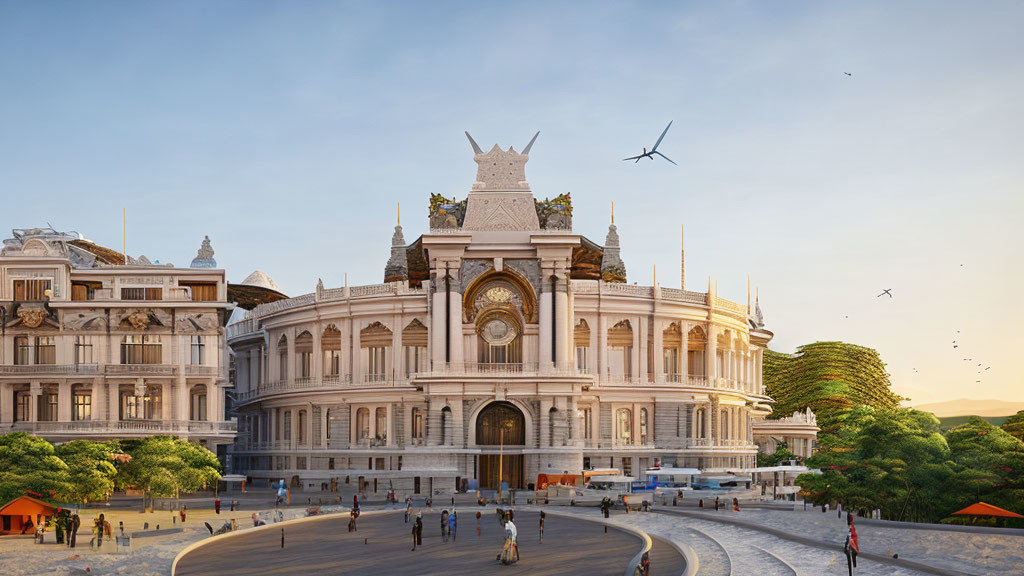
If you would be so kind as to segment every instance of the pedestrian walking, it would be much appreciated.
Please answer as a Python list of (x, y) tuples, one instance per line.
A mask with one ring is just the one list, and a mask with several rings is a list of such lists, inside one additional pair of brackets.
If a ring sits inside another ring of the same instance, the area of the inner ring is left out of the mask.
[(283, 526), (281, 529), (281, 548), (283, 549), (285, 546), (285, 532)]
[(841, 501), (837, 501), (837, 518), (840, 519), (842, 518), (842, 505)]
[(416, 541), (417, 545), (422, 545), (422, 536), (423, 526), (422, 517), (422, 513), (418, 513), (415, 521)]
[(217, 497), (214, 502), (214, 506), (215, 512), (218, 516), (220, 514), (221, 504), (221, 500)]
[(849, 576), (853, 576), (853, 570), (856, 566), (857, 558), (859, 551), (858, 539), (852, 514), (847, 514), (848, 531), (844, 548), (844, 552), (847, 559)]
[(355, 510), (350, 510), (350, 519), (348, 525), (348, 531), (351, 532), (357, 531), (357, 525), (356, 521), (357, 515)]
[(738, 499), (739, 498), (735, 497), (733, 499), (733, 509), (735, 512), (739, 512), (739, 508)]
[(481, 516), (481, 512), (477, 511), (475, 516), (476, 518), (476, 528), (477, 536), (480, 537), (481, 533), (480, 522)]
[(448, 526), (449, 528), (448, 520), (449, 514), (447, 510), (443, 510), (441, 514), (441, 532), (443, 542), (448, 542)]
[(544, 511), (542, 510), (539, 517), (539, 538), (541, 542), (543, 541), (544, 529), (545, 519), (546, 515)]
[(179, 511), (179, 513), (180, 519), (182, 524), (184, 524), (186, 520), (186, 506), (182, 505)]
[(720, 502), (720, 498), (716, 495), (714, 506), (715, 511), (717, 512), (720, 508), (721, 504)]
[(417, 526), (414, 520), (411, 530), (412, 540), (412, 547), (411, 551), (415, 551), (417, 543)]
[(453, 543), (456, 539), (457, 531), (457, 517), (456, 512), (454, 508), (449, 516), (449, 532)]
[(71, 522), (70, 545), (71, 549), (76, 547), (76, 540), (77, 532), (81, 524), (81, 520), (76, 512), (72, 517)]

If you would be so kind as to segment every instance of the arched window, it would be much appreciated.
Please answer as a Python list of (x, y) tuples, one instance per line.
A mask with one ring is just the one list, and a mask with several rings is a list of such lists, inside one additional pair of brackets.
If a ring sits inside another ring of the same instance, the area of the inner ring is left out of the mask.
[(591, 334), (589, 326), (584, 319), (580, 319), (574, 329), (574, 343), (576, 354), (576, 368), (581, 373), (589, 373), (589, 351)]
[(282, 382), (288, 380), (288, 340), (286, 335), (282, 335), (278, 341), (277, 348), (278, 346), (279, 368), (279, 378)]
[(445, 406), (441, 412), (441, 432), (440, 445), (448, 445), (452, 440), (452, 434), (449, 428), (452, 422), (452, 412), (449, 406)]
[(640, 408), (640, 444), (647, 444), (648, 440), (648, 420), (649, 420), (647, 408)]
[(379, 322), (374, 322), (360, 331), (360, 346), (363, 351), (363, 372), (366, 382), (379, 382), (387, 380), (387, 352), (392, 344), (392, 331)]
[(479, 315), (477, 324), (478, 342), (478, 357), (481, 364), (521, 364), (521, 330), (518, 321), (515, 316), (504, 311), (491, 312)]
[(705, 361), (704, 357), (706, 348), (707, 340), (706, 334), (700, 326), (696, 326), (689, 331), (687, 341), (688, 339), (687, 363), (689, 375), (700, 376), (705, 376)]
[(625, 444), (632, 444), (632, 411), (628, 408), (619, 408), (616, 412), (616, 439)]
[(207, 391), (206, 386), (201, 384), (193, 387), (190, 392), (190, 420), (201, 421), (207, 420)]
[(681, 343), (682, 341), (681, 330), (678, 324), (673, 322), (663, 332), (663, 370), (666, 376), (667, 382), (681, 382), (679, 359)]
[(482, 446), (517, 445), (524, 445), (526, 436), (525, 431), (525, 418), (522, 412), (512, 403), (505, 401), (490, 402), (479, 414), (476, 423), (476, 444)]
[(298, 335), (295, 341), (295, 348), (297, 363), (297, 378), (310, 378), (312, 375), (312, 357), (313, 351), (312, 336), (307, 330)]
[(549, 420), (548, 427), (550, 438), (550, 445), (555, 446), (559, 444), (556, 434), (558, 415), (559, 411), (556, 407), (552, 407), (549, 411), (548, 418)]
[(327, 377), (338, 377), (341, 373), (341, 335), (339, 330), (333, 325), (329, 325), (324, 331), (321, 338), (321, 345), (323, 360), (323, 375)]
[(723, 409), (721, 412), (720, 429), (720, 437), (723, 439), (729, 439), (730, 435), (730, 429), (729, 414), (727, 410)]
[(370, 416), (368, 408), (362, 407), (357, 409), (356, 416), (356, 428), (357, 440), (364, 440), (370, 438)]
[(418, 319), (414, 319), (402, 330), (402, 343), (404, 354), (404, 373), (407, 378), (413, 375), (427, 371), (427, 357), (426, 353), (428, 333), (427, 328)]
[(411, 426), (412, 424), (411, 437), (415, 444), (422, 440), (425, 436), (425, 426), (423, 410), (419, 408), (415, 407), (412, 409)]
[(633, 332), (629, 320), (622, 320), (609, 329), (607, 337), (608, 365), (609, 377), (613, 380), (628, 381), (632, 378), (633, 370), (632, 361), (633, 339)]
[(378, 407), (375, 411), (375, 427), (374, 431), (375, 439), (381, 441), (386, 441), (387, 437), (387, 410), (383, 407)]
[(297, 423), (297, 442), (300, 444), (304, 444), (306, 440), (307, 410), (303, 409), (298, 410)]

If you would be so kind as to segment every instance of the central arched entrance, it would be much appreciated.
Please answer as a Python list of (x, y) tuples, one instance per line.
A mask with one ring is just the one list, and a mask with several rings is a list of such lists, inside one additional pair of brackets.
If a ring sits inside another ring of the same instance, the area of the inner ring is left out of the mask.
[(524, 487), (523, 454), (507, 454), (507, 448), (515, 449), (525, 447), (526, 430), (524, 414), (516, 407), (508, 401), (497, 401), (489, 404), (478, 415), (476, 423), (476, 444), (494, 453), (478, 455), (477, 477), (480, 489), (498, 489), (501, 481), (508, 483), (508, 487), (520, 489)]

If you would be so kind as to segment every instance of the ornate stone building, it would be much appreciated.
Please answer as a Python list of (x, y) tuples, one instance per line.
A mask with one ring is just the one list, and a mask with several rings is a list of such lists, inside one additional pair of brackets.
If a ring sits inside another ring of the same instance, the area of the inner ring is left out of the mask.
[(780, 443), (785, 443), (789, 450), (802, 460), (811, 457), (816, 449), (817, 434), (820, 430), (814, 413), (809, 407), (802, 411), (796, 411), (790, 416), (777, 419), (767, 419), (755, 422), (753, 429), (753, 437), (755, 442), (765, 453), (772, 454), (778, 449)]
[(39, 228), (13, 231), (0, 253), (0, 431), (27, 431), (58, 442), (76, 439), (104, 439), (169, 434), (201, 442), (211, 449), (232, 442), (236, 426), (223, 417), (227, 367), (224, 327), (229, 314), (224, 271), (217, 269), (208, 237), (189, 268), (152, 263), (143, 256), (136, 260), (73, 235)]
[(761, 381), (761, 353), (772, 336), (751, 306), (718, 298), (712, 284), (707, 292), (627, 284), (615, 225), (610, 226), (603, 246), (572, 231), (572, 199), (566, 194), (552, 200), (536, 201), (524, 176), (530, 145), (521, 153), (496, 147), (485, 153), (470, 139), (478, 167), (476, 180), (463, 201), (436, 195), (430, 198), (429, 231), (407, 245), (401, 225), (396, 226), (383, 284), (326, 289), (321, 285), (312, 293), (255, 307), (244, 320), (228, 327), (228, 343), (235, 357), (239, 434), (234, 450), (236, 471), (258, 478), (296, 478), (314, 489), (346, 476), (366, 490), (449, 491), (457, 486), (498, 487), (499, 475), (514, 488), (527, 488), (539, 473), (579, 472), (582, 468), (614, 466), (634, 475), (655, 464), (715, 469), (754, 467), (756, 453), (751, 424), (771, 412)]

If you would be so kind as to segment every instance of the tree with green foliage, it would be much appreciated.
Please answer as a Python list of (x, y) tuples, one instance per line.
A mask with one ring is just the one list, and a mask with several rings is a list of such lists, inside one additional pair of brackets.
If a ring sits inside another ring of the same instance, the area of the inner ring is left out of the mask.
[(116, 442), (94, 442), (83, 440), (75, 440), (55, 447), (55, 453), (67, 466), (71, 490), (66, 496), (67, 502), (85, 502), (107, 499), (113, 491), (117, 472), (114, 462), (113, 455), (118, 449)]
[(987, 503), (1024, 513), (1024, 443), (1002, 429), (981, 418), (973, 417), (966, 423), (950, 430), (945, 434), (952, 452), (952, 458), (957, 468), (967, 477), (962, 481), (961, 502), (965, 506), (983, 499)]
[(1024, 441), (1024, 409), (1009, 417), (1008, 417), (1001, 427), (1006, 432), (1019, 440)]
[(798, 460), (799, 458), (796, 454), (789, 450), (787, 443), (776, 439), (776, 450), (769, 454), (760, 449), (758, 450), (757, 459), (757, 467), (764, 467), (778, 466), (781, 462), (793, 460)]
[(69, 479), (69, 468), (55, 453), (54, 447), (45, 439), (36, 437), (22, 431), (0, 436), (0, 501), (5, 503), (30, 491), (37, 493), (43, 500), (61, 501), (74, 492)]
[(191, 442), (168, 436), (154, 436), (136, 441), (124, 442), (123, 446), (130, 457), (129, 461), (118, 464), (118, 484), (123, 487), (140, 489), (152, 497), (173, 497), (182, 492), (191, 493), (211, 485), (220, 479), (221, 466), (215, 455), (205, 448)]
[(772, 417), (779, 418), (809, 407), (816, 413), (823, 434), (831, 434), (839, 425), (838, 419), (855, 406), (869, 406), (881, 409), (896, 409), (902, 398), (893, 393), (885, 366), (876, 350), (841, 342), (816, 342), (798, 348), (796, 353), (791, 355), (767, 350), (764, 355), (763, 369), (764, 379), (768, 394), (776, 400)]

